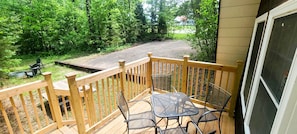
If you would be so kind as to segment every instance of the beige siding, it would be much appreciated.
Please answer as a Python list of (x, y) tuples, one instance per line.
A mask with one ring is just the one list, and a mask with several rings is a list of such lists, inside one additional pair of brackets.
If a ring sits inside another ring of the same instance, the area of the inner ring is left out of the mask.
[(245, 60), (253, 29), (254, 22), (258, 11), (259, 3), (260, 5), (260, 0), (221, 0), (220, 20), (219, 29), (218, 39), (217, 56), (217, 63), (232, 65), (236, 65), (236, 60)]

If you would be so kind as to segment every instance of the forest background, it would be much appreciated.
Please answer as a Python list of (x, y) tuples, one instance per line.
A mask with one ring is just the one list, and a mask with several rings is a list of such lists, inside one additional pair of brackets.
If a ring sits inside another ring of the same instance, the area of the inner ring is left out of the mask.
[[(22, 63), (21, 57), (25, 57), (29, 55), (32, 57), (43, 57), (57, 55), (64, 55), (70, 53), (90, 53), (111, 52), (119, 48), (129, 46), (135, 43), (169, 39), (172, 38), (172, 33), (168, 32), (172, 29), (184, 29), (187, 20), (192, 20), (195, 22), (191, 25), (194, 29), (194, 33), (187, 39), (191, 41), (193, 47), (198, 53), (192, 57), (196, 60), (215, 62), (216, 41), (217, 33), (219, 1), (215, 0), (1, 0), (0, 5), (1, 12), (0, 13), (0, 88), (3, 79), (8, 79), (8, 73), (15, 70), (11, 69)], [(177, 23), (173, 20), (178, 16), (184, 16), (183, 23)]]

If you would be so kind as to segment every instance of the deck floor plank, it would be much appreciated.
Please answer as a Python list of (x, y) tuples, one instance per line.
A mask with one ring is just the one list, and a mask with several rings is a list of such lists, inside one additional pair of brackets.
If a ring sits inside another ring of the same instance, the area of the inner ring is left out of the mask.
[[(118, 115), (120, 116), (114, 118), (114, 119), (107, 123), (105, 125), (98, 129), (93, 133), (97, 134), (120, 134), (127, 133), (126, 128), (126, 123), (124, 122), (124, 118), (122, 115)], [(234, 122), (234, 118), (228, 116), (228, 113), (223, 113), (222, 118), (222, 134), (234, 134), (235, 132)], [(136, 113), (150, 109), (150, 106), (142, 102), (141, 103), (137, 103), (131, 106), (130, 108), (130, 112), (132, 113)], [(218, 133), (218, 126), (217, 121), (213, 121), (215, 122), (207, 123), (201, 123), (199, 126), (202, 130), (205, 133), (215, 129), (216, 129)], [(130, 130), (129, 133), (132, 134), (154, 134), (155, 131), (154, 128), (145, 128), (147, 129)], [(168, 127), (168, 128), (172, 128), (177, 126), (178, 124), (176, 120), (169, 120)], [(166, 123), (166, 119), (162, 119), (158, 124), (158, 125), (161, 129), (165, 129)], [(182, 127), (185, 127), (190, 118), (186, 117), (183, 117), (183, 120)], [(194, 127), (191, 126), (189, 131), (190, 134), (194, 133), (195, 131)], [(73, 126), (69, 128), (73, 129), (71, 130), (77, 131), (77, 126)], [(146, 95), (145, 99), (149, 100), (150, 96), (151, 95)], [(161, 120), (159, 119), (161, 118), (156, 118), (157, 121)]]

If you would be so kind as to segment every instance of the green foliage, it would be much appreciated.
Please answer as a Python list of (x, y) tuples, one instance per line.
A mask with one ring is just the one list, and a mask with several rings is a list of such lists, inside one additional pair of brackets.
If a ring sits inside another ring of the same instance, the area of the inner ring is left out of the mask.
[(193, 18), (191, 17), (190, 17), (193, 12), (193, 11), (190, 4), (191, 4), (190, 1), (185, 1), (185, 2), (181, 4), (179, 8), (177, 10), (175, 16), (188, 16), (188, 18)]
[(139, 30), (136, 32), (138, 32), (137, 39), (139, 41), (144, 41), (145, 39), (143, 37), (147, 36), (147, 22), (145, 17), (144, 12), (143, 6), (141, 2), (138, 2), (136, 6), (137, 6), (134, 12), (135, 14), (136, 21), (137, 25), (136, 23), (137, 28), (135, 29)]
[[(27, 55), (33, 55), (36, 57), (43, 57), (55, 55), (64, 55), (68, 53), (77, 53), (110, 52), (126, 47), (126, 44), (132, 44), (138, 41), (162, 40), (170, 37), (168, 30), (173, 23), (178, 7), (179, 0), (147, 0), (145, 1), (139, 0), (53, 0), (0, 0), (1, 14), (0, 20), (1, 22), (0, 36), (1, 50), (0, 58), (1, 62), (0, 69), (0, 77), (3, 78), (3, 72), (7, 73), (12, 65), (19, 63), (12, 57), (16, 54)], [(142, 2), (147, 2), (151, 7), (144, 9), (143, 7)]]
[(202, 0), (200, 4), (200, 9), (198, 10), (199, 16), (196, 20), (196, 31), (195, 36), (194, 36), (192, 41), (193, 43), (193, 47), (197, 50), (197, 54), (195, 57), (196, 60), (211, 62), (215, 62), (215, 58), (216, 54), (215, 52), (217, 39), (217, 35), (218, 17), (218, 1), (216, 0)]
[(21, 61), (18, 59), (13, 58), (13, 57), (16, 53), (17, 48), (14, 44), (18, 41), (20, 32), (20, 25), (18, 25), (19, 17), (14, 15), (14, 13), (12, 12), (7, 12), (6, 9), (2, 8), (3, 9), (0, 14), (0, 87), (1, 87), (3, 83), (2, 84), (3, 78), (5, 78), (7, 76), (7, 72), (8, 74), (10, 68), (16, 65)]

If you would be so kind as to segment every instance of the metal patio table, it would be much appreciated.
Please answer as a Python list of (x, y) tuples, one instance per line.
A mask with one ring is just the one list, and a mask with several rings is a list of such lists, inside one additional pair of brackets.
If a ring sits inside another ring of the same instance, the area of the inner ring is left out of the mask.
[(157, 117), (164, 118), (178, 117), (195, 115), (199, 113), (199, 111), (197, 107), (192, 103), (190, 99), (186, 94), (179, 92), (171, 92), (173, 93), (158, 94), (154, 94), (151, 96), (151, 100), (154, 113)]

